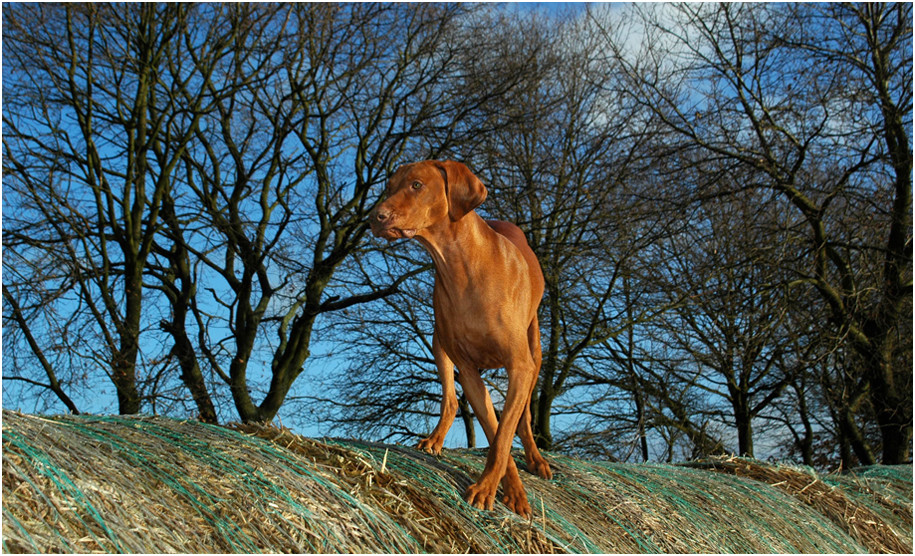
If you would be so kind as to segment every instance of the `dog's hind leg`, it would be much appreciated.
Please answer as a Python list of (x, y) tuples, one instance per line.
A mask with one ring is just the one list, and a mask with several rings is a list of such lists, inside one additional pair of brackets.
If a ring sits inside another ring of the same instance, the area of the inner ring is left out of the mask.
[[(552, 479), (552, 473), (548, 463), (539, 452), (532, 430), (530, 403), (533, 391), (537, 384), (536, 378), (527, 397), (527, 403), (517, 429), (517, 433), (521, 440), (525, 451), (525, 458), (528, 471), (545, 479)], [(537, 372), (535, 376), (539, 376), (542, 358), (538, 320), (535, 316), (528, 330), (528, 341)]]

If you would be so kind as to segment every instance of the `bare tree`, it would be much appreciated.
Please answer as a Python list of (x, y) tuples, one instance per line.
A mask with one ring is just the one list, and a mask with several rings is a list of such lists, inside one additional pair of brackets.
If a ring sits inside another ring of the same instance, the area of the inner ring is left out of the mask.
[[(96, 362), (95, 372), (104, 372), (115, 386), (120, 413), (137, 413), (144, 401), (137, 375), (145, 296), (143, 278), (158, 228), (162, 198), (172, 186), (172, 171), (187, 147), (200, 116), (206, 95), (199, 88), (179, 111), (168, 89), (187, 72), (187, 54), (180, 39), (190, 7), (173, 5), (132, 7), (111, 5), (25, 6), (4, 6), (5, 59), (16, 91), (4, 104), (4, 189), (17, 211), (30, 206), (24, 217), (3, 228), (6, 249), (44, 251), (58, 266), (54, 272), (22, 276), (4, 284), (4, 298), (17, 316), (43, 311), (42, 306), (24, 306), (16, 300), (31, 297), (30, 291), (69, 289), (74, 294), (66, 308), (91, 323), (99, 336), (86, 344), (65, 346)], [(32, 340), (27, 344), (41, 361), (47, 346)], [(52, 378), (50, 388), (73, 410)], [(60, 293), (39, 298), (61, 300)], [(172, 73), (163, 71), (167, 59)]]
[(665, 241), (670, 256), (657, 267), (655, 275), (664, 282), (659, 287), (670, 297), (671, 309), (657, 323), (665, 330), (659, 337), (674, 350), (682, 353), (688, 369), (695, 369), (702, 377), (694, 386), (727, 405), (716, 409), (724, 420), (737, 430), (737, 454), (753, 456), (753, 423), (782, 392), (789, 379), (783, 372), (785, 360), (790, 357), (786, 325), (790, 304), (786, 302), (782, 276), (770, 264), (781, 259), (776, 252), (793, 244), (763, 231), (775, 228), (772, 200), (758, 193), (748, 202), (749, 193), (740, 199), (720, 199), (703, 203), (690, 213), (689, 227)]
[[(631, 94), (663, 120), (675, 142), (669, 156), (719, 166), (724, 162), (759, 174), (755, 187), (770, 189), (797, 212), (807, 227), (808, 253), (796, 271), (795, 287), (812, 286), (829, 309), (835, 333), (856, 353), (880, 423), (884, 463), (904, 461), (911, 441), (911, 368), (896, 366), (892, 355), (900, 338), (910, 332), (901, 312), (911, 294), (911, 148), (906, 123), (911, 121), (911, 12), (908, 4), (822, 7), (722, 5), (679, 6), (670, 22), (655, 20), (646, 12), (642, 20), (652, 31), (644, 55), (634, 62), (619, 53), (631, 80)], [(880, 229), (876, 237), (849, 228), (848, 216), (864, 214)], [(708, 186), (722, 188), (721, 174), (709, 170)], [(870, 260), (883, 260), (882, 269), (870, 264)], [(812, 44), (828, 45), (818, 52)]]
[[(510, 78), (485, 89), (472, 85), (481, 79), (477, 68), (451, 63), (458, 57), (470, 60), (487, 8), (455, 5), (242, 5), (227, 6), (6, 6), (5, 47), (18, 99), (4, 104), (4, 184), (7, 202), (24, 211), (22, 219), (4, 221), (5, 265), (27, 259), (3, 286), (9, 320), (39, 360), (50, 348), (22, 325), (35, 316), (70, 303), (88, 337), (66, 344), (65, 350), (97, 361), (90, 374), (107, 373), (115, 384), (121, 413), (137, 412), (145, 399), (152, 408), (179, 405), (213, 422), (230, 402), (243, 421), (267, 421), (277, 413), (308, 358), (319, 316), (392, 294), (402, 278), (386, 276), (363, 282), (348, 259), (363, 241), (366, 215), (378, 197), (368, 194), (403, 158), (432, 154), (470, 136), (470, 118), (487, 119), (486, 102), (514, 86)], [(62, 382), (46, 372), (42, 383), (60, 396)], [(108, 355), (95, 356), (100, 341)], [(5, 376), (27, 377), (5, 368)]]

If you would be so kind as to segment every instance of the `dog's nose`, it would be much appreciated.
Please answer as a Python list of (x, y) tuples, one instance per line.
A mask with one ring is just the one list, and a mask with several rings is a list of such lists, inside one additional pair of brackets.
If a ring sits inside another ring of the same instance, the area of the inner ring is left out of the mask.
[(374, 212), (374, 219), (375, 223), (379, 224), (383, 224), (391, 218), (391, 211), (382, 207), (378, 207)]

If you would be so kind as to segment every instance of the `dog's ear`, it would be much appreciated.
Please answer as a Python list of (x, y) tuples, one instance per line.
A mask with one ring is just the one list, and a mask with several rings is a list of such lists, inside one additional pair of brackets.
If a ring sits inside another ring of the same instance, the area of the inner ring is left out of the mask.
[(445, 181), (445, 187), (449, 208), (449, 215), (452, 221), (458, 220), (483, 203), (487, 195), (487, 191), (481, 180), (474, 175), (467, 166), (462, 163), (448, 160), (435, 163), (443, 173)]

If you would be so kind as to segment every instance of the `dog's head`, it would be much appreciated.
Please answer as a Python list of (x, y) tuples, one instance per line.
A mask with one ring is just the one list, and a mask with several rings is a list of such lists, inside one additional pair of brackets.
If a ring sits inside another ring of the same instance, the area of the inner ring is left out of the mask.
[(374, 235), (390, 240), (413, 237), (419, 232), (446, 220), (457, 221), (482, 203), (487, 193), (485, 186), (464, 164), (453, 161), (423, 161), (399, 167), (389, 180), (386, 190), (386, 197), (370, 214), (370, 224)]

